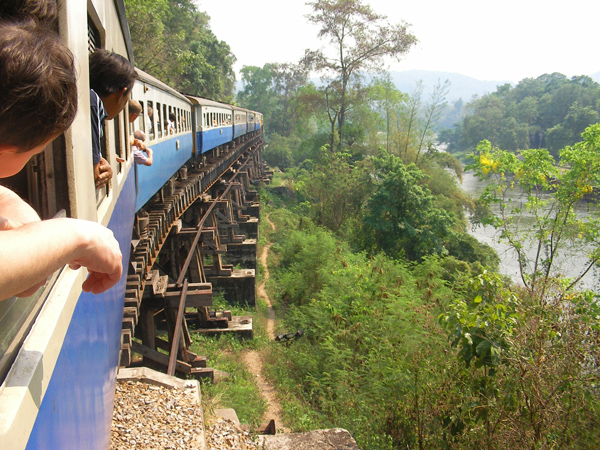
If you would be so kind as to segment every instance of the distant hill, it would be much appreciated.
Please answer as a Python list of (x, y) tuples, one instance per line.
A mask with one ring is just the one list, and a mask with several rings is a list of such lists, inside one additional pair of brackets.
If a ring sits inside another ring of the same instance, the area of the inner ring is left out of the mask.
[(422, 99), (426, 101), (437, 84), (438, 80), (443, 84), (445, 80), (449, 80), (451, 84), (447, 97), (447, 101), (451, 103), (454, 101), (462, 98), (465, 103), (468, 102), (476, 95), (480, 96), (487, 93), (495, 92), (498, 86), (508, 83), (514, 84), (508, 81), (488, 81), (480, 80), (464, 75), (456, 73), (419, 70), (411, 70), (407, 71), (394, 71), (390, 72), (392, 80), (398, 89), (409, 94), (413, 92), (417, 82), (422, 79), (424, 89)]

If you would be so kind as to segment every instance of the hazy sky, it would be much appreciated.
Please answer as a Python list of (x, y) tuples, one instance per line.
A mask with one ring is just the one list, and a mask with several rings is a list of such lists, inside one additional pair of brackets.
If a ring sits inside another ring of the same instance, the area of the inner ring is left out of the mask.
[[(552, 2), (537, 0), (505, 0), (498, 2), (476, 0), (364, 0), (376, 12), (387, 16), (390, 23), (405, 21), (420, 42), (399, 62), (390, 62), (390, 69), (399, 71), (417, 69), (460, 73), (484, 80), (517, 82), (526, 77), (536, 77), (544, 73), (560, 72), (568, 76), (593, 74), (600, 71), (600, 61), (597, 50), (600, 43), (600, 28), (597, 23), (600, 8), (595, 0), (572, 0), (568, 2)], [(235, 66), (236, 72), (245, 65), (262, 66), (269, 62), (298, 62), (306, 48), (315, 49), (327, 46), (327, 42), (316, 38), (318, 29), (309, 23), (305, 16), (312, 11), (303, 0), (229, 0), (225, 2), (196, 0), (199, 9), (207, 12), (211, 19), (211, 27), (217, 38), (228, 43), (238, 60)]]

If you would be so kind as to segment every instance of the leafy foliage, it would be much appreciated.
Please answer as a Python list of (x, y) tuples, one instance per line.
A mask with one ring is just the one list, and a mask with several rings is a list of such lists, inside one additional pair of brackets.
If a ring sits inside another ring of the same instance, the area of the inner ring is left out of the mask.
[(416, 41), (415, 37), (408, 32), (408, 26), (403, 23), (392, 25), (385, 23), (386, 18), (373, 12), (369, 5), (365, 5), (359, 0), (318, 0), (309, 3), (315, 12), (308, 17), (311, 22), (321, 27), (319, 37), (329, 39), (333, 50), (329, 53), (318, 51), (307, 52), (305, 60), (310, 62), (314, 68), (324, 74), (324, 86), (321, 91), (331, 127), (331, 148), (335, 148), (336, 134), (340, 143), (344, 143), (345, 127), (347, 115), (363, 94), (360, 84), (360, 71), (371, 69), (379, 70), (386, 57), (398, 58), (407, 51)]
[[(404, 411), (411, 410), (413, 390), (419, 388), (419, 378), (410, 373), (410, 368), (423, 364), (424, 348), (429, 341), (443, 343), (443, 337), (429, 329), (429, 311), (434, 306), (424, 306), (420, 299), (431, 305), (446, 303), (449, 293), (434, 266), (423, 270), (422, 280), (415, 280), (406, 265), (381, 257), (372, 259), (350, 252), (347, 246), (323, 230), (304, 226), (291, 232), (289, 228), (277, 234), (276, 249), (279, 262), (277, 270), (272, 272), (278, 296), (286, 306), (286, 328), (291, 329), (304, 329), (304, 337), (285, 348), (276, 349), (272, 359), (279, 362), (273, 369), (287, 386), (286, 390), (302, 397), (319, 416), (310, 420), (320, 422), (321, 426), (342, 426), (351, 430), (362, 448), (378, 449), (393, 448), (394, 439), (389, 432), (388, 419), (404, 399), (408, 403), (399, 407)], [(408, 432), (412, 435), (413, 424)]]
[(599, 355), (595, 342), (600, 324), (600, 309), (591, 291), (565, 296), (559, 301), (541, 303), (524, 291), (516, 291), (496, 276), (485, 273), (473, 280), (465, 298), (456, 300), (440, 319), (450, 333), (451, 345), (459, 348), (458, 356), (469, 372), (457, 372), (455, 389), (461, 392), (462, 399), (454, 399), (453, 413), (447, 416), (446, 421), (454, 435), (455, 441), (468, 448), (591, 448), (598, 444), (597, 413), (600, 399), (596, 387), (599, 377), (597, 364)]
[(446, 132), (443, 139), (450, 144), (450, 151), (457, 152), (474, 149), (481, 140), (487, 139), (495, 146), (514, 152), (519, 149), (547, 148), (555, 158), (563, 147), (575, 144), (586, 127), (599, 121), (600, 113), (600, 85), (587, 76), (577, 76), (570, 79), (559, 73), (543, 75), (535, 79), (527, 78), (521, 81), (514, 87), (508, 84), (498, 87), (497, 91), (473, 100), (467, 107), (469, 113), (455, 129), (453, 133)]
[(290, 409), (288, 419), (294, 421), (298, 431), (335, 426), (347, 427), (363, 449), (417, 448), (424, 449), (473, 448), (592, 448), (600, 442), (598, 423), (598, 339), (600, 328), (600, 308), (590, 292), (568, 294), (553, 302), (542, 302), (490, 272), (460, 279), (460, 265), (454, 267), (452, 290), (447, 282), (448, 258), (429, 257), (416, 267), (381, 255), (371, 258), (350, 251), (348, 245), (305, 220), (291, 220), (293, 214), (287, 209), (270, 215), (278, 226), (273, 247), (279, 264), (272, 272), (271, 292), (275, 294), (285, 315), (285, 329), (304, 329), (304, 338), (272, 349), (271, 374), (277, 378)]
[[(600, 124), (589, 127), (582, 135), (583, 140), (572, 147), (566, 147), (561, 153), (561, 161), (557, 165), (547, 151), (534, 149), (524, 150), (520, 159), (513, 153), (492, 147), (489, 141), (482, 141), (472, 156), (475, 162), (470, 167), (480, 177), (488, 180), (488, 184), (479, 201), (482, 206), (474, 220), (491, 225), (501, 230), (501, 236), (514, 250), (518, 259), (523, 283), (533, 293), (543, 299), (548, 293), (548, 288), (553, 285), (553, 278), (559, 270), (559, 255), (569, 248), (579, 248), (590, 257), (588, 263), (568, 286), (567, 290), (573, 287), (597, 262), (600, 255), (599, 227), (600, 223), (596, 217), (577, 217), (574, 206), (593, 190), (593, 186), (598, 186), (600, 158)], [(515, 192), (521, 193), (523, 201), (517, 204), (512, 200)], [(534, 220), (522, 224), (519, 218), (525, 213)]]
[(426, 175), (413, 164), (408, 166), (404, 165), (400, 159), (384, 153), (382, 157), (374, 159), (376, 186), (375, 192), (368, 201), (364, 218), (365, 239), (368, 246), (394, 257), (403, 255), (410, 260), (416, 261), (430, 254), (441, 254), (445, 252), (444, 241), (450, 235), (455, 219), (452, 215), (433, 206), (433, 197), (423, 182)]
[(158, 0), (149, 2), (144, 0), (125, 0), (128, 22), (129, 21), (136, 66), (181, 91), (188, 94), (212, 98), (221, 101), (232, 101), (235, 77), (232, 67), (235, 59), (226, 43), (216, 39), (209, 26), (209, 17), (204, 13), (197, 10), (195, 3), (191, 0)]
[(326, 227), (335, 232), (339, 231), (348, 223), (360, 216), (364, 200), (369, 194), (370, 183), (366, 165), (354, 163), (350, 154), (338, 152), (331, 152), (328, 146), (323, 146), (317, 160), (313, 161), (309, 160), (305, 161), (295, 186), (299, 193), (307, 200), (311, 218), (318, 224)]

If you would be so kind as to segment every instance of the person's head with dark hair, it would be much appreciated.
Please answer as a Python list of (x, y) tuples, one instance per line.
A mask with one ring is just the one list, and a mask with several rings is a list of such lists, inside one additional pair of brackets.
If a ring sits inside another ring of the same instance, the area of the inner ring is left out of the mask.
[(128, 101), (130, 92), (137, 78), (137, 74), (133, 65), (125, 58), (118, 54), (101, 49), (99, 49), (90, 55), (90, 88), (96, 92), (103, 102), (109, 120), (115, 117), (124, 108)]
[(176, 115), (173, 113), (169, 113), (169, 120), (174, 123), (176, 122)]
[(77, 107), (77, 87), (73, 55), (56, 34), (43, 27), (12, 23), (0, 22), (0, 157), (0, 177), (6, 177), (18, 172), (33, 155), (42, 151), (45, 146), (69, 127), (75, 118)]
[(2, 0), (0, 3), (0, 20), (4, 20), (16, 22), (20, 22), (35, 21), (40, 25), (52, 28), (55, 27), (57, 20), (57, 8), (55, 0)]

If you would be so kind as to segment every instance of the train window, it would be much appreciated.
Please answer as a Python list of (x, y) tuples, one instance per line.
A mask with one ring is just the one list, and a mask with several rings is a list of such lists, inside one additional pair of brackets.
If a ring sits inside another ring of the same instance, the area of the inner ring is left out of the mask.
[(141, 100), (139, 100), (140, 105), (142, 110), (134, 125), (134, 130), (132, 131), (139, 130), (140, 130), (146, 133), (146, 126), (144, 118), (145, 117), (145, 113), (144, 102)]
[[(104, 131), (102, 137), (100, 138), (100, 142), (101, 156), (108, 161), (107, 152), (107, 121), (104, 121), (103, 125)], [(97, 206), (99, 206), (104, 198), (108, 195), (108, 185), (106, 185), (96, 189), (96, 196)]]
[(123, 169), (123, 165), (118, 160), (126, 160), (126, 153), (122, 131), (125, 132), (127, 129), (127, 114), (121, 113), (113, 120), (114, 125), (115, 141), (115, 152), (117, 156), (117, 170), (120, 174)]
[(157, 118), (156, 116), (157, 124), (157, 138), (163, 137), (162, 136), (162, 124), (163, 126), (161, 112), (161, 107), (160, 103), (157, 103), (156, 106)]
[(168, 130), (168, 120), (167, 105), (163, 105), (163, 121), (164, 125), (163, 132), (163, 136), (167, 136), (169, 131)]
[[(32, 206), (43, 220), (58, 216), (71, 216), (70, 210), (67, 169), (66, 147), (64, 138), (62, 134), (39, 155), (34, 156), (20, 172), (12, 177), (3, 179), (2, 184), (15, 192)], [(34, 295), (26, 298), (18, 298), (13, 297), (0, 302), (0, 381), (4, 378), (30, 329), (37, 315), (61, 271), (54, 274)]]
[(180, 132), (182, 131), (181, 111), (178, 107), (177, 109), (177, 131)]
[(152, 101), (148, 101), (147, 106), (147, 119), (146, 117), (148, 136), (149, 140), (154, 140), (155, 138), (155, 129), (154, 124), (155, 120), (154, 115), (153, 103)]

